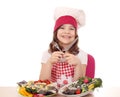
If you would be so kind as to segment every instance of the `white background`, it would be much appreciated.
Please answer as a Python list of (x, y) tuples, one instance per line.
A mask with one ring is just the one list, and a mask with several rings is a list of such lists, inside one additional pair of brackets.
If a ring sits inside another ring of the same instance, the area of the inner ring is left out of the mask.
[(40, 68), (41, 64), (40, 64), (42, 53), (44, 50), (48, 49), (49, 44), (52, 39), (52, 35), (54, 24), (53, 15), (55, 7), (61, 6), (77, 8), (85, 10), (86, 16), (86, 24), (83, 28), (79, 29), (78, 35), (79, 33), (80, 40), (79, 44), (80, 48), (94, 56), (96, 61), (96, 77), (99, 77), (103, 79), (104, 86), (120, 86), (120, 78), (119, 76), (120, 72), (119, 68), (120, 62), (120, 48), (119, 44), (120, 39), (119, 35), (120, 31), (120, 21), (119, 0), (64, 0), (0, 0), (0, 86), (16, 86), (16, 82), (24, 80), (28, 81), (29, 80), (36, 80), (39, 78)]

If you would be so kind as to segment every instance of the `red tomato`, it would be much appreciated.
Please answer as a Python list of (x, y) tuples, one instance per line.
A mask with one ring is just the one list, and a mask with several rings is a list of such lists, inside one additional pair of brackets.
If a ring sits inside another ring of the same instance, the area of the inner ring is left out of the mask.
[(89, 81), (86, 77), (84, 80), (84, 83), (88, 83)]
[(39, 97), (39, 95), (35, 94), (34, 93), (33, 97)]
[(48, 80), (43, 81), (47, 84), (48, 84), (52, 83)]
[(42, 83), (43, 81), (42, 80), (38, 80), (38, 82)]
[(34, 83), (38, 83), (38, 81), (34, 81)]
[(82, 93), (81, 92), (80, 88), (79, 90), (78, 88), (75, 93), (78, 94)]

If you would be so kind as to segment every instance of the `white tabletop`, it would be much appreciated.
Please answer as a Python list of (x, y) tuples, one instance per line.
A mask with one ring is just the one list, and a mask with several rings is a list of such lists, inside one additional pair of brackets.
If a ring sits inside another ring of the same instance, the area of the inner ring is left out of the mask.
[[(85, 96), (83, 97), (120, 97), (120, 87), (110, 87), (108, 88), (102, 88), (96, 89), (93, 93), (93, 94)], [(15, 87), (0, 87), (0, 97), (23, 97), (17, 93), (17, 88)], [(57, 97), (64, 97), (66, 96), (56, 95), (58, 96), (54, 96)]]

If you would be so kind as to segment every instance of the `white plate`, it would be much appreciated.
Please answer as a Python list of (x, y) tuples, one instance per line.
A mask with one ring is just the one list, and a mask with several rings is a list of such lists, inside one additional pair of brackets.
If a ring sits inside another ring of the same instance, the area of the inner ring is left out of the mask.
[(59, 89), (58, 93), (61, 95), (63, 95), (67, 97), (80, 97), (90, 94), (94, 93), (93, 92), (91, 89), (91, 91), (83, 92), (85, 93), (71, 95), (63, 94), (63, 92), (65, 89), (67, 87), (72, 84), (78, 82), (76, 81), (70, 84), (68, 84)]
[(69, 95), (63, 94), (63, 93), (59, 91), (60, 96), (61, 95), (64, 95), (66, 97), (80, 97), (90, 94), (92, 94), (93, 91), (89, 91), (79, 94), (73, 95)]
[[(31, 97), (29, 96), (25, 96), (19, 93), (19, 89), (20, 87), (18, 85), (17, 90), (18, 94), (22, 97)], [(53, 94), (45, 96), (43, 97), (52, 97), (58, 94), (56, 93), (54, 94)]]

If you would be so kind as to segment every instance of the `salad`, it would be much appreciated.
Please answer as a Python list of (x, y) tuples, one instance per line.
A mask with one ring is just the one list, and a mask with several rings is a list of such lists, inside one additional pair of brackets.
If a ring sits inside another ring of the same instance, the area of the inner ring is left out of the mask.
[(28, 82), (23, 80), (23, 81), (17, 83), (19, 87), (18, 88), (19, 95), (20, 93), (22, 96), (29, 97), (46, 97), (51, 95), (55, 95), (58, 91), (56, 87), (52, 84), (53, 83), (48, 80), (44, 80), (32, 81), (28, 81)]
[(78, 81), (74, 82), (70, 83), (72, 84), (67, 85), (60, 89), (60, 93), (64, 95), (73, 95), (82, 94), (88, 92), (89, 94), (90, 91), (94, 91), (94, 89), (95, 89), (102, 86), (102, 79), (100, 78), (95, 78), (84, 77), (80, 78)]

